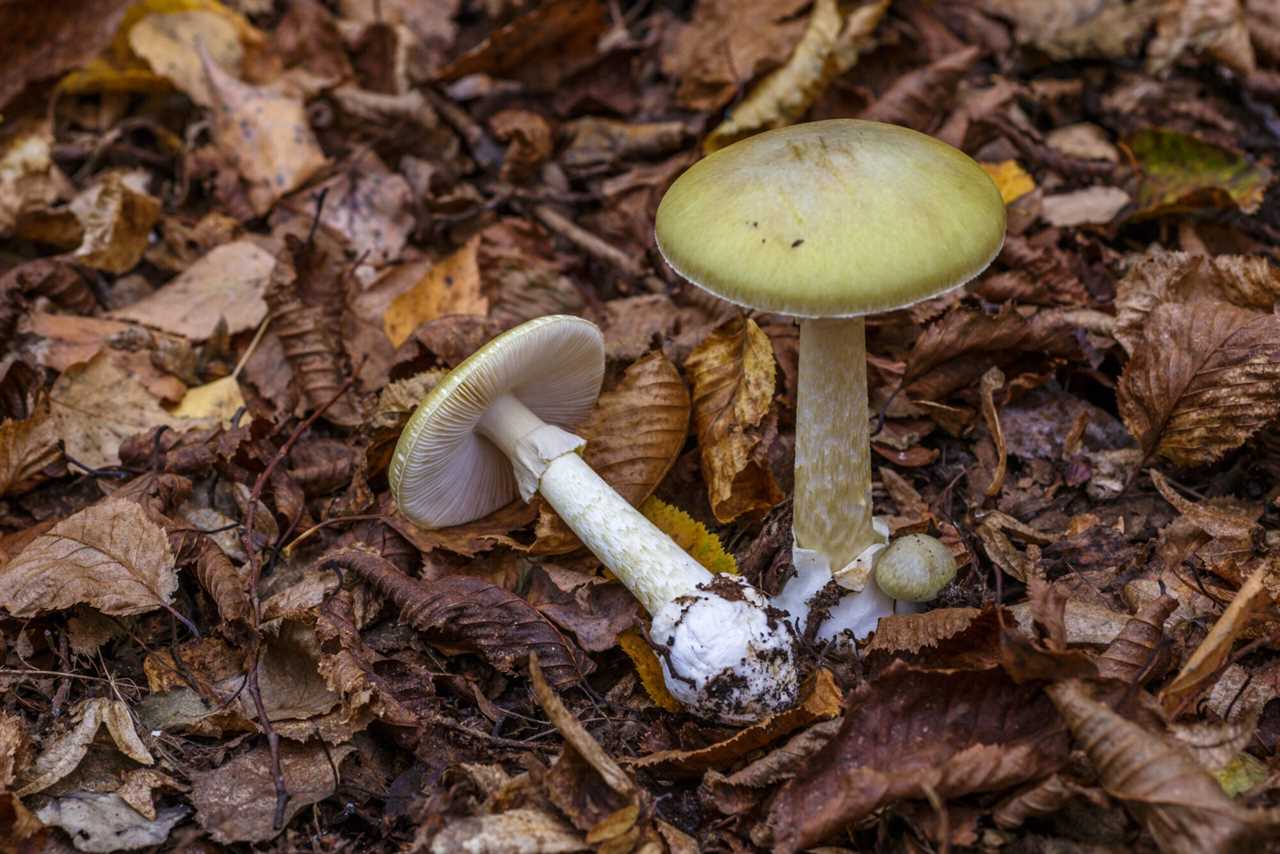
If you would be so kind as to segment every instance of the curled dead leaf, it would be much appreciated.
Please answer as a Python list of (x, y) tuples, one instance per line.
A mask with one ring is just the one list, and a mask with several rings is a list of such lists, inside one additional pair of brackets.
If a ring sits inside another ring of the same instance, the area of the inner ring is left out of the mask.
[(756, 457), (764, 422), (771, 406), (775, 385), (775, 362), (770, 340), (751, 319), (739, 316), (716, 330), (694, 349), (684, 364), (693, 386), (693, 415), (701, 453), (702, 469), (713, 513), (720, 522), (729, 522), (742, 515), (760, 513), (783, 499), (767, 465)]

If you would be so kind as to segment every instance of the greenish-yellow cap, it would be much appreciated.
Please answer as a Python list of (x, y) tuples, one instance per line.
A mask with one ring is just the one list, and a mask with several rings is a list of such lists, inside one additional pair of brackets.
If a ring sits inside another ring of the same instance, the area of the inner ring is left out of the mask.
[(898, 126), (848, 118), (796, 125), (756, 135), (717, 151), (692, 166), (675, 181), (658, 206), (655, 235), (660, 250), (675, 272), (724, 299), (750, 307), (804, 317), (854, 316), (902, 307), (936, 295), (973, 278), (992, 261), (1004, 242), (1005, 208), (999, 191), (985, 171), (964, 153), (929, 136)]

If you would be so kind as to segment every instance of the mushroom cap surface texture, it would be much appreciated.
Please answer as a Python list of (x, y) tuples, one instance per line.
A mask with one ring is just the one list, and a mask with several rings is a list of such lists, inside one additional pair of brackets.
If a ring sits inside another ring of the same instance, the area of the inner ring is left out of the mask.
[(475, 430), (494, 400), (509, 394), (550, 425), (568, 428), (586, 421), (598, 396), (603, 380), (605, 358), (603, 338), (598, 328), (587, 320), (565, 315), (551, 315), (528, 321), (497, 336), (452, 370), (422, 401), (400, 436), (389, 470), (390, 489), (401, 511), (415, 523), (431, 529), (461, 524), (483, 516), (510, 502), (519, 494), (511, 462), (499, 448)]
[(994, 182), (976, 162), (954, 147), (907, 128), (864, 120), (837, 119), (796, 125), (755, 135), (711, 154), (682, 173), (663, 197), (656, 215), (656, 241), (667, 262), (678, 274), (729, 302), (800, 317), (850, 317), (903, 307), (962, 285), (986, 268), (1003, 246), (1006, 208)]

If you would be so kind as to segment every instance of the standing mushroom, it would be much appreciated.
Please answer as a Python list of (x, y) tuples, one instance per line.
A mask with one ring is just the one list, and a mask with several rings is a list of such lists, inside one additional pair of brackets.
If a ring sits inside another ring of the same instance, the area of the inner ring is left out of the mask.
[(797, 125), (753, 136), (720, 150), (693, 165), (675, 181), (660, 203), (656, 219), (656, 243), (669, 265), (687, 280), (737, 305), (800, 317), (794, 516), (794, 576), (774, 602), (803, 627), (811, 598), (834, 576), (857, 596), (843, 600), (819, 634), (820, 638), (849, 627), (860, 638), (873, 630), (879, 617), (892, 612), (893, 601), (869, 579), (889, 531), (873, 522), (864, 322), (865, 314), (905, 307), (966, 283), (988, 266), (1003, 245), (1006, 212), (999, 190), (980, 166), (957, 149), (907, 128), (869, 121), (839, 119)]
[(520, 495), (526, 502), (539, 492), (591, 552), (631, 591), (653, 617), (650, 630), (670, 693), (699, 715), (743, 723), (791, 705), (798, 691), (794, 636), (784, 616), (758, 591), (735, 576), (712, 575), (605, 483), (577, 454), (586, 441), (564, 430), (586, 420), (599, 393), (604, 373), (604, 339), (595, 324), (568, 315), (533, 319), (496, 337), (451, 371), (423, 400), (401, 435), (388, 473), (393, 496), (405, 516), (423, 527), (438, 528), (467, 522), (492, 512)]

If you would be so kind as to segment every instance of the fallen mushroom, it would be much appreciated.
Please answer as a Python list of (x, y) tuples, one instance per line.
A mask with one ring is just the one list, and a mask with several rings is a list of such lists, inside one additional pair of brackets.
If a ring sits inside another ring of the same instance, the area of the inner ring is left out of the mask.
[(685, 279), (732, 303), (800, 318), (799, 371), (793, 532), (796, 573), (774, 601), (802, 629), (808, 618), (810, 599), (833, 578), (857, 595), (840, 603), (817, 633), (823, 639), (849, 628), (860, 639), (874, 629), (879, 617), (893, 612), (893, 600), (872, 581), (875, 562), (889, 532), (873, 523), (864, 315), (908, 306), (964, 284), (986, 268), (1002, 247), (1006, 212), (998, 189), (980, 166), (958, 150), (916, 131), (876, 122), (841, 119), (796, 125), (756, 135), (717, 151), (692, 166), (675, 181), (657, 208), (657, 245), (670, 266)]
[(480, 518), (519, 496), (526, 501), (540, 493), (591, 552), (634, 594), (652, 616), (650, 636), (659, 656), (668, 690), (696, 714), (731, 722), (748, 722), (792, 704), (798, 691), (794, 636), (782, 613), (771, 607), (766, 597), (738, 577), (711, 574), (604, 482), (577, 453), (586, 442), (564, 429), (585, 421), (600, 391), (604, 369), (604, 339), (595, 324), (567, 315), (533, 319), (496, 337), (453, 370), (423, 400), (401, 435), (389, 470), (390, 488), (404, 516), (429, 529), (449, 526)]

